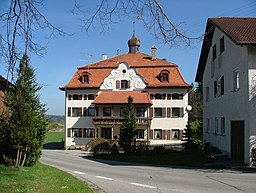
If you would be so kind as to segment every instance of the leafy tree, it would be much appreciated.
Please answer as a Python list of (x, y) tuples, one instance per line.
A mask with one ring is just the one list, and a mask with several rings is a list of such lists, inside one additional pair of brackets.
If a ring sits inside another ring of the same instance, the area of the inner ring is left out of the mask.
[(120, 140), (120, 144), (124, 149), (125, 153), (130, 153), (132, 148), (132, 142), (136, 133), (135, 131), (136, 127), (136, 122), (135, 111), (133, 105), (133, 98), (129, 96), (128, 98), (128, 102), (127, 106), (124, 111), (124, 121), (122, 125), (121, 126)]
[(45, 105), (41, 104), (39, 96), (37, 93), (41, 88), (36, 82), (33, 68), (29, 66), (28, 59), (27, 55), (23, 55), (22, 59), (21, 59), (18, 71), (18, 76), (17, 80), (12, 88), (8, 91), (6, 95), (5, 100), (9, 108), (10, 114), (7, 120), (7, 124), (5, 128), (5, 132), (3, 136), (4, 141), (7, 146), (7, 152), (5, 152), (4, 158), (7, 162), (15, 167), (26, 165), (34, 165), (38, 161), (41, 154), (42, 144), (44, 140), (47, 129), (47, 121), (44, 115), (46, 111)]

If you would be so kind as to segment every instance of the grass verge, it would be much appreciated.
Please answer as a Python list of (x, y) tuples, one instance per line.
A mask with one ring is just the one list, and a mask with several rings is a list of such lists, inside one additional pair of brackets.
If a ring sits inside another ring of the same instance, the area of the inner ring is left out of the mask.
[(60, 193), (58, 192), (67, 193), (73, 192), (80, 193), (92, 193), (93, 191), (82, 181), (77, 179), (69, 174), (49, 166), (48, 166), (39, 163), (32, 167), (26, 167), (15, 169), (11, 167), (0, 165), (0, 192), (11, 193), (21, 192), (32, 193), (36, 192), (39, 193), (44, 193), (48, 192), (55, 193)]
[(95, 158), (100, 159), (117, 161), (133, 163), (141, 163), (146, 164), (175, 166), (182, 167), (201, 167), (206, 164), (212, 162), (213, 162), (213, 160), (205, 155), (203, 152), (199, 151), (173, 151), (165, 150), (167, 151), (159, 152), (154, 152), (152, 151), (134, 154), (130, 154), (128, 155), (124, 154), (112, 155), (99, 155), (95, 156)]
[(62, 142), (62, 141), (64, 138), (64, 132), (47, 132), (46, 135), (46, 140), (45, 138), (44, 144), (51, 143)]

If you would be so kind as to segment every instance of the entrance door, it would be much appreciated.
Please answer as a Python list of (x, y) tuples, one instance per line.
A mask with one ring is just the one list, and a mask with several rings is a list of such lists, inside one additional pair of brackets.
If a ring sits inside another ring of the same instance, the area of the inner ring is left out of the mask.
[(231, 158), (236, 161), (243, 162), (244, 162), (244, 121), (231, 121)]
[(112, 128), (101, 128), (101, 137), (107, 139), (112, 139)]

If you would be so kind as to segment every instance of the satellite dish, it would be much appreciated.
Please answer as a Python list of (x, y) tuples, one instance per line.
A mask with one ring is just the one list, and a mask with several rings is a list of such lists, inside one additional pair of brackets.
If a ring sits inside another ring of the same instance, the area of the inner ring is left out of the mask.
[(190, 105), (189, 104), (186, 108), (187, 111), (191, 111), (192, 110), (192, 106)]

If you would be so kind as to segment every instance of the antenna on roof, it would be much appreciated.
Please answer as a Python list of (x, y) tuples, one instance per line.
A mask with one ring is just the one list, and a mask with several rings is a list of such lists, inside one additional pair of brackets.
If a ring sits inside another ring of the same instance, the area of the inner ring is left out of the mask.
[(92, 63), (91, 57), (94, 55), (88, 53), (82, 52), (80, 52), (81, 54), (86, 55), (87, 59), (88, 60), (84, 59), (80, 59), (80, 61), (85, 61), (89, 64)]

